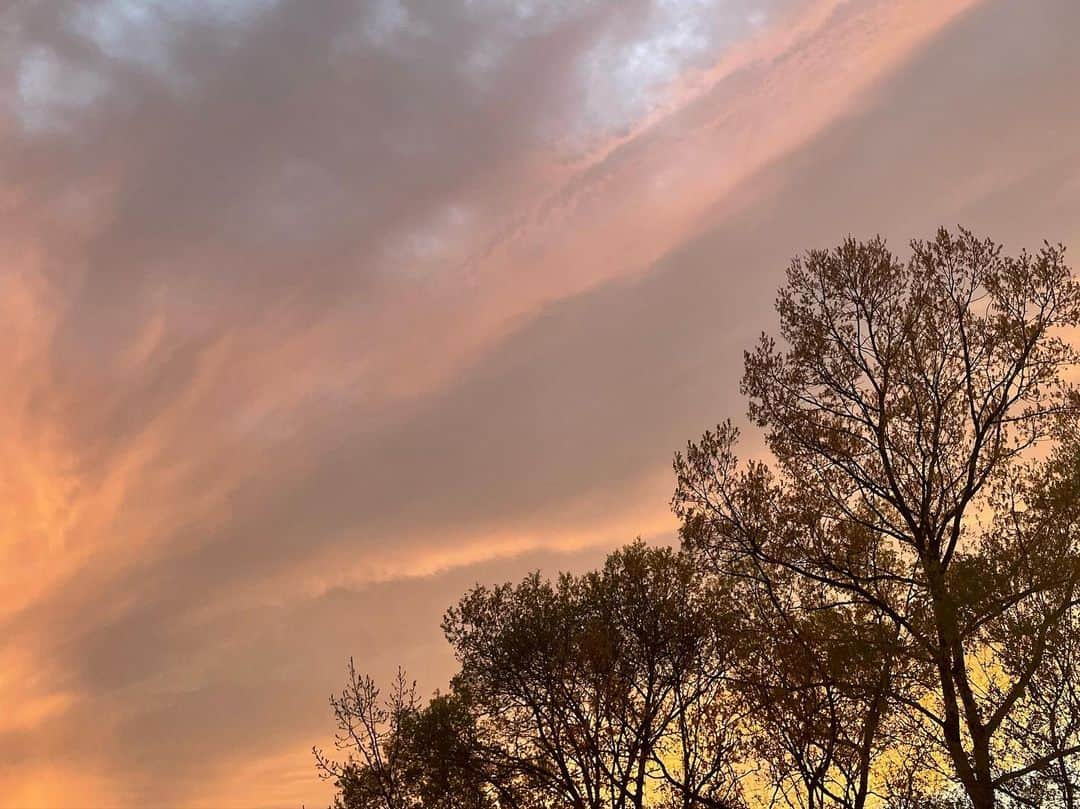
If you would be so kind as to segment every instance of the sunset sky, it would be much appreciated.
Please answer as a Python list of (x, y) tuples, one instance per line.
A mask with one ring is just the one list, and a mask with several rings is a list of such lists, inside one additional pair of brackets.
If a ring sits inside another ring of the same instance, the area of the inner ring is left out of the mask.
[(799, 251), (881, 232), (897, 250), (941, 224), (968, 226), (1017, 250), (1049, 240), (1080, 248), (1080, 2), (1065, 0), (0, 0), (0, 807), (58, 809), (324, 807), (330, 798), (309, 753), (333, 728), (325, 698), (342, 683), (346, 660), (382, 679), (402, 663), (426, 692), (445, 685), (454, 663), (437, 627), (443, 610), (473, 582), (499, 582), (533, 570), (582, 569), (633, 537), (673, 541), (671, 455), (690, 438), (745, 407), (737, 392), (742, 349), (773, 323), (772, 300), (788, 259)]

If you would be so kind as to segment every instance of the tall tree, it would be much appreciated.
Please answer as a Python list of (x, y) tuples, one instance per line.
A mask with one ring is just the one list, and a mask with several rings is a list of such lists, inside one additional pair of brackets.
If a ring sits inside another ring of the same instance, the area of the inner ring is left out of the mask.
[(901, 263), (880, 238), (810, 253), (792, 263), (777, 302), (781, 340), (765, 337), (746, 357), (742, 389), (749, 396), (751, 420), (763, 430), (773, 462), (737, 463), (735, 429), (725, 424), (678, 457), (676, 503), (686, 545), (726, 576), (752, 570), (765, 586), (790, 575), (819, 589), (826, 604), (865, 611), (868, 621), (887, 630), (861, 639), (884, 673), (889, 709), (906, 712), (907, 742), (936, 742), (952, 776), (976, 809), (1025, 799), (1057, 779), (1064, 794), (1073, 795), (1070, 760), (1076, 754), (1074, 706), (1063, 698), (1048, 708), (1047, 695), (1067, 691), (1061, 672), (1071, 672), (1080, 566), (1076, 432), (1079, 398), (1064, 378), (1078, 358), (1061, 331), (1080, 323), (1080, 288), (1065, 265), (1061, 246), (1046, 245), (1037, 253), (1008, 256), (990, 240), (940, 231), (932, 241), (912, 243), (912, 259)]
[(735, 722), (724, 696), (725, 675), (732, 661), (730, 640), (737, 617), (732, 605), (705, 585), (688, 558), (667, 548), (649, 548), (639, 543), (612, 554), (602, 569), (579, 577), (562, 574), (554, 584), (534, 574), (517, 585), (474, 589), (448, 612), (444, 627), (462, 665), (454, 687), (469, 695), (479, 709), (478, 723), (490, 747), (501, 749), (509, 767), (526, 775), (556, 805), (587, 809), (639, 809), (662, 806), (726, 809), (739, 805)]

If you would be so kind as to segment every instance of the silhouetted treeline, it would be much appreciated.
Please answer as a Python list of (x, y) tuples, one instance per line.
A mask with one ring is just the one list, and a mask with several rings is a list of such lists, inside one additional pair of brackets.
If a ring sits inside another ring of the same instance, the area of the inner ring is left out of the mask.
[(735, 809), (739, 807), (894, 807), (903, 808), (1078, 807), (1080, 739), (1080, 396), (1073, 384), (1079, 361), (1068, 331), (1080, 325), (1080, 288), (1057, 245), (1010, 257), (990, 241), (942, 230), (901, 263), (879, 239), (809, 253), (793, 262), (777, 300), (779, 331), (746, 353), (742, 390), (765, 443), (758, 462), (736, 458), (738, 431), (727, 421), (676, 456), (673, 507), (682, 524), (680, 550), (633, 544), (611, 554), (601, 570), (549, 580), (535, 573), (517, 584), (474, 588), (446, 613), (443, 628), (461, 666), (448, 691), (423, 702), (403, 673), (385, 694), (350, 665), (346, 689), (332, 698), (343, 762), (316, 752), (320, 772), (336, 780), (338, 809)]

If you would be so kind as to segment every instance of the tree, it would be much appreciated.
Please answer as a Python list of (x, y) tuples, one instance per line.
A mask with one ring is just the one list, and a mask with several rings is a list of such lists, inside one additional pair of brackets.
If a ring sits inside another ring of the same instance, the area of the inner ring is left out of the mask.
[[(832, 251), (813, 251), (792, 263), (777, 301), (781, 342), (766, 336), (746, 357), (742, 388), (750, 401), (750, 420), (762, 429), (773, 462), (739, 463), (734, 452), (738, 434), (729, 422), (677, 457), (675, 503), (686, 547), (719, 575), (748, 578), (765, 590), (790, 578), (803, 584), (788, 608), (843, 611), (880, 630), (859, 635), (856, 645), (879, 664), (886, 708), (903, 736), (890, 740), (886, 724), (870, 722), (872, 701), (864, 701), (855, 724), (878, 738), (873, 747), (914, 745), (926, 767), (943, 758), (949, 775), (977, 809), (1027, 800), (1053, 789), (1075, 801), (1071, 761), (1076, 753), (1076, 705), (1072, 697), (1080, 552), (1077, 522), (1080, 481), (1076, 435), (1080, 399), (1064, 378), (1078, 356), (1061, 332), (1080, 323), (1080, 288), (1065, 265), (1060, 245), (1010, 258), (992, 241), (941, 230), (931, 242), (913, 242), (911, 261), (901, 263), (880, 239), (846, 242)], [(813, 658), (824, 659), (839, 640), (830, 634), (808, 633)], [(850, 686), (842, 677), (830, 684), (843, 691)]]
[(562, 574), (554, 584), (534, 574), (517, 585), (473, 589), (448, 613), (443, 627), (462, 665), (454, 687), (471, 696), (487, 751), (498, 750), (503, 767), (527, 780), (546, 806), (570, 806), (579, 809), (639, 809), (662, 806), (725, 809), (739, 805), (735, 718), (726, 712), (725, 673), (731, 661), (729, 640), (737, 619), (731, 606), (704, 584), (688, 558), (665, 548), (649, 548), (639, 543), (611, 554), (603, 568), (579, 577)]
[(457, 694), (435, 694), (425, 706), (417, 699), (415, 686), (400, 669), (385, 700), (372, 678), (358, 675), (350, 659), (346, 689), (330, 698), (338, 729), (334, 745), (348, 756), (344, 762), (335, 761), (316, 749), (315, 754), (318, 768), (322, 776), (334, 779), (338, 792), (333, 809), (496, 809), (529, 809), (534, 805), (520, 800), (485, 767), (471, 707)]
[(333, 809), (410, 809), (414, 805), (405, 776), (406, 765), (399, 742), (403, 735), (403, 728), (417, 716), (420, 705), (414, 682), (410, 682), (400, 668), (388, 697), (384, 700), (376, 683), (370, 677), (357, 675), (354, 661), (350, 658), (347, 670), (347, 683), (341, 694), (330, 695), (330, 703), (337, 727), (334, 740), (336, 749), (348, 753), (344, 763), (330, 758), (317, 748), (313, 749), (318, 770), (323, 777), (334, 779), (339, 792)]

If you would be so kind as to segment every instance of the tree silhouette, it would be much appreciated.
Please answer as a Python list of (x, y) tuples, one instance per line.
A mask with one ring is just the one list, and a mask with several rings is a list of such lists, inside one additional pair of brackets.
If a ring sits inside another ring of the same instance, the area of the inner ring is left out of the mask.
[(738, 433), (728, 423), (677, 458), (676, 511), (684, 518), (683, 538), (718, 575), (732, 575), (749, 564), (766, 584), (790, 576), (818, 586), (832, 603), (866, 610), (872, 621), (895, 627), (864, 641), (882, 667), (890, 710), (908, 713), (908, 741), (935, 742), (973, 807), (989, 808), (1004, 796), (1022, 802), (1021, 784), (1056, 770), (1072, 793), (1067, 761), (1077, 750), (1070, 732), (1075, 720), (1050, 720), (1041, 690), (1061, 691), (1060, 671), (1072, 671), (1072, 644), (1063, 637), (1072, 625), (1080, 567), (1078, 560), (1077, 394), (1062, 378), (1078, 357), (1059, 332), (1080, 322), (1080, 290), (1063, 261), (1063, 248), (1047, 245), (1035, 255), (1005, 256), (999, 246), (964, 231), (954, 236), (942, 230), (932, 242), (913, 242), (913, 258), (901, 264), (879, 239), (810, 253), (792, 263), (777, 302), (781, 341), (766, 336), (746, 358), (743, 386), (754, 423), (763, 429), (773, 461), (738, 465), (733, 451)]
[(401, 673), (386, 698), (351, 666), (345, 692), (331, 698), (344, 763), (316, 752), (318, 767), (337, 784), (336, 809), (733, 809), (745, 807), (946, 809), (1080, 805), (1080, 396), (1067, 379), (1080, 359), (1067, 337), (1080, 322), (1080, 291), (1057, 245), (1009, 257), (992, 241), (941, 230), (902, 263), (879, 238), (811, 252), (793, 262), (778, 297), (779, 331), (746, 354), (742, 389), (765, 442), (758, 459), (743, 463), (735, 454), (740, 432), (727, 421), (676, 456), (673, 508), (681, 520), (681, 550), (633, 544), (612, 553), (598, 571), (472, 589), (447, 613), (442, 626), (461, 666), (448, 691), (424, 704)]
[(640, 809), (647, 806), (679, 806), (724, 809), (736, 805), (738, 776), (731, 767), (736, 739), (723, 692), (732, 655), (737, 615), (716, 588), (707, 586), (687, 557), (666, 548), (649, 548), (638, 542), (610, 555), (603, 569), (578, 577), (563, 574), (554, 584), (534, 574), (515, 586), (477, 587), (449, 611), (443, 627), (462, 665), (454, 686), (474, 699), (482, 731), (508, 762), (561, 804), (582, 809)]

